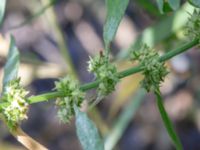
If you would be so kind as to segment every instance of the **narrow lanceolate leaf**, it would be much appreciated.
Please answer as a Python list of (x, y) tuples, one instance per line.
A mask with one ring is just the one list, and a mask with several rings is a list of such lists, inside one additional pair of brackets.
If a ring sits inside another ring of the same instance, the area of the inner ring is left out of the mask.
[(190, 4), (191, 4), (196, 7), (200, 8), (200, 0), (188, 0)]
[(157, 2), (158, 7), (161, 14), (163, 14), (163, 13), (177, 10), (180, 6), (180, 0), (156, 0)]
[(4, 69), (3, 85), (3, 92), (4, 92), (7, 85), (9, 81), (14, 80), (12, 79), (16, 79), (18, 71), (19, 63), (19, 52), (15, 44), (15, 41), (13, 37), (11, 35), (10, 47), (9, 45), (9, 50), (6, 63)]
[(107, 13), (106, 20), (104, 27), (103, 37), (104, 39), (105, 47), (108, 48), (111, 42), (115, 36), (117, 30), (121, 20), (124, 15), (124, 14), (129, 2), (129, 0), (106, 0)]
[(78, 137), (81, 144), (84, 150), (104, 150), (104, 146), (97, 129), (95, 125), (88, 117), (86, 113), (82, 112), (76, 107), (73, 109), (75, 109), (76, 123), (76, 128)]
[(0, 3), (0, 25), (1, 25), (4, 15), (5, 12), (6, 0), (1, 0)]
[(163, 105), (163, 100), (161, 94), (159, 90), (158, 90), (154, 92), (156, 93), (155, 94), (157, 99), (157, 106), (159, 110), (160, 114), (166, 128), (168, 133), (176, 148), (176, 150), (183, 150), (183, 148), (179, 138), (176, 133), (172, 123)]

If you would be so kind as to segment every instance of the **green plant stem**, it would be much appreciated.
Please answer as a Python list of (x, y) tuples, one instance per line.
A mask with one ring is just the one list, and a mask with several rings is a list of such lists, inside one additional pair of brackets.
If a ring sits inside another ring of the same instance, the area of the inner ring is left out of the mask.
[[(161, 62), (166, 61), (175, 56), (186, 51), (191, 48), (199, 44), (199, 40), (197, 39), (195, 39), (190, 42), (187, 43), (180, 47), (170, 51), (164, 54), (164, 55), (160, 57), (160, 60)], [(28, 100), (30, 104), (49, 100), (50, 99), (54, 99), (58, 97), (63, 97), (64, 95), (63, 93), (57, 92), (49, 92), (51, 93), (47, 93), (35, 96), (29, 97)], [(139, 72), (142, 71), (142, 70), (141, 66), (135, 66), (137, 67), (132, 67), (128, 69), (118, 73), (120, 79), (131, 75)], [(86, 91), (97, 87), (100, 82), (101, 81), (97, 80), (96, 81), (85, 84), (80, 87), (80, 88), (82, 91)]]
[(169, 135), (176, 148), (176, 150), (183, 150), (183, 148), (179, 138), (176, 133), (173, 125), (163, 105), (163, 99), (162, 97), (159, 89), (158, 89), (154, 92), (156, 96), (156, 98), (157, 106), (159, 110), (161, 117)]

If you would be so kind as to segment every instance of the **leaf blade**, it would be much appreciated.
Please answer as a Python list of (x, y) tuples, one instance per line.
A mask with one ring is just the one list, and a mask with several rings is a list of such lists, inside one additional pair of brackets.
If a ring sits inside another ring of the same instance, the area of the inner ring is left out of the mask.
[(10, 81), (18, 77), (17, 76), (20, 61), (19, 63), (19, 52), (16, 46), (15, 41), (13, 36), (11, 36), (10, 47), (9, 45), (9, 50), (6, 63), (4, 67), (4, 71), (3, 84), (3, 92), (5, 91), (6, 87), (9, 82)]
[(88, 117), (86, 113), (82, 112), (76, 107), (73, 109), (75, 109), (76, 123), (76, 131), (80, 142), (84, 150), (104, 150), (104, 146), (97, 129), (95, 125)]
[(166, 128), (169, 135), (177, 150), (183, 150), (183, 148), (179, 138), (176, 133), (172, 123), (163, 105), (163, 101), (162, 103), (163, 100), (161, 96), (161, 94), (159, 90), (155, 91), (157, 106), (159, 110), (161, 117)]
[(121, 20), (125, 13), (125, 11), (128, 5), (129, 1), (130, 0), (106, 0), (107, 13), (106, 20), (104, 27), (103, 36), (106, 49), (107, 48), (108, 48), (111, 42), (114, 38), (116, 34), (117, 30), (118, 27), (121, 21)]

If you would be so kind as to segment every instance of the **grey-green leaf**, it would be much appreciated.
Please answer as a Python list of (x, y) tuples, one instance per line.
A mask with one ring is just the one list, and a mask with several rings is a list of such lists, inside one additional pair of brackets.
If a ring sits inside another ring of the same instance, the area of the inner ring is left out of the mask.
[(154, 92), (156, 93), (155, 94), (157, 99), (157, 106), (159, 110), (161, 117), (165, 126), (170, 137), (176, 148), (176, 150), (183, 150), (183, 148), (179, 138), (176, 133), (172, 123), (163, 105), (163, 100), (161, 94), (159, 90), (158, 90)]
[(0, 26), (1, 24), (5, 13), (6, 1), (6, 0), (1, 0), (0, 5)]
[(16, 46), (14, 38), (11, 35), (10, 47), (9, 45), (9, 50), (6, 63), (4, 67), (4, 71), (3, 84), (3, 92), (4, 92), (7, 85), (9, 81), (13, 80), (13, 79), (17, 78), (17, 76), (19, 65), (19, 52)]
[(80, 142), (84, 150), (104, 150), (104, 147), (103, 142), (94, 123), (89, 119), (86, 113), (82, 112), (76, 107), (74, 107), (75, 111), (76, 121), (76, 131)]
[(188, 0), (190, 4), (191, 4), (196, 7), (200, 8), (200, 0)]
[(106, 0), (107, 13), (106, 20), (104, 27), (103, 37), (104, 39), (105, 47), (108, 48), (111, 42), (115, 36), (117, 30), (121, 20), (125, 13), (125, 11), (128, 5), (129, 1), (130, 0)]

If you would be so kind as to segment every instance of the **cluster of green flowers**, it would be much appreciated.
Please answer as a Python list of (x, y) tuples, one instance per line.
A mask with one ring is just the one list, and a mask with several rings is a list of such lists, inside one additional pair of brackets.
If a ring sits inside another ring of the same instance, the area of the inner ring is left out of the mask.
[(88, 69), (88, 71), (94, 73), (96, 79), (100, 81), (100, 83), (97, 89), (98, 93), (98, 97), (102, 97), (101, 98), (109, 94), (116, 89), (115, 88), (115, 87), (119, 80), (119, 79), (115, 65), (109, 62), (108, 57), (101, 53), (93, 58), (90, 58)]
[(9, 82), (5, 89), (4, 93), (2, 97), (3, 102), (7, 103), (6, 104), (3, 108), (2, 106), (1, 114), (2, 113), (4, 118), (10, 129), (14, 129), (22, 120), (27, 119), (27, 114), (26, 116), (28, 109), (28, 103), (25, 97), (28, 93), (20, 84), (20, 78), (14, 80), (12, 80)]
[(62, 123), (68, 123), (72, 117), (73, 117), (75, 113), (74, 108), (75, 106), (80, 108), (82, 103), (84, 99), (85, 94), (80, 90), (78, 81), (74, 79), (70, 76), (68, 76), (55, 82), (55, 86), (56, 90), (61, 92), (64, 93), (65, 97), (61, 97), (56, 100), (56, 104), (58, 108), (58, 114), (57, 114)]
[(142, 68), (143, 69), (142, 74), (143, 74), (145, 78), (144, 79), (141, 83), (142, 87), (144, 87), (148, 92), (150, 91), (154, 91), (159, 88), (160, 84), (164, 79), (164, 78), (168, 73), (168, 72), (164, 64), (164, 62), (160, 62), (159, 59), (159, 55), (155, 50), (151, 48), (146, 45), (143, 45), (140, 50), (134, 51), (132, 51), (130, 56), (131, 58), (131, 60), (137, 60)]
[(185, 28), (185, 32), (186, 36), (188, 36), (189, 39), (196, 39), (196, 38), (200, 39), (200, 11), (196, 10), (194, 10), (193, 14), (190, 14), (190, 18), (189, 18)]

